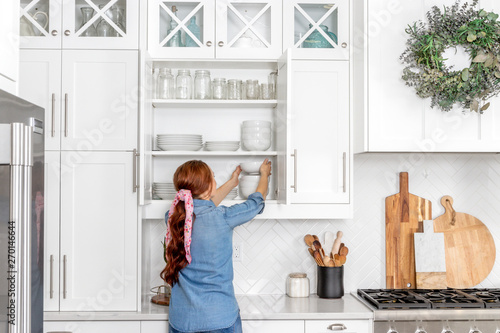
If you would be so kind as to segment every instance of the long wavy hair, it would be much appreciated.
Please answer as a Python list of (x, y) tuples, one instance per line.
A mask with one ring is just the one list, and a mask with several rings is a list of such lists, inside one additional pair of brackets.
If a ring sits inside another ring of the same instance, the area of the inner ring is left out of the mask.
[[(184, 244), (184, 229), (186, 213), (184, 201), (179, 201), (174, 210), (169, 221), (171, 240), (167, 245), (165, 253), (165, 258), (167, 263), (160, 275), (163, 280), (171, 286), (178, 282), (179, 274), (180, 270), (188, 265)], [(199, 198), (202, 194), (212, 190), (213, 182), (212, 183), (213, 175), (211, 169), (207, 164), (199, 160), (191, 160), (178, 167), (174, 175), (173, 181), (177, 191), (183, 189), (191, 191), (193, 198)], [(193, 225), (195, 220), (195, 216), (193, 216)]]

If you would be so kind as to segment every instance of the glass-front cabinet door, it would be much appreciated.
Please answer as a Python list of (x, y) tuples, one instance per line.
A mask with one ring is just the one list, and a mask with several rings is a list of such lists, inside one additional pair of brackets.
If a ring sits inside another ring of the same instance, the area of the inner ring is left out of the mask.
[(72, 0), (68, 1), (54, 0), (21, 0), (20, 27), (21, 40), (20, 44), (22, 48), (46, 48), (99, 49), (138, 49), (139, 5), (139, 0)]
[(335, 2), (322, 0), (288, 0), (283, 2), (284, 10), (284, 18), (283, 49), (294, 48), (293, 57), (300, 59), (326, 59), (349, 60), (349, 16), (349, 0), (336, 0)]
[(183, 1), (185, 0), (174, 1), (153, 0), (149, 2), (148, 12), (148, 48), (150, 55), (154, 58), (213, 58), (215, 50), (214, 31), (215, 25), (214, 21), (215, 15), (215, 0)]
[(282, 53), (281, 47), (282, 41), (282, 4), (281, 0), (217, 0), (216, 31), (216, 54), (217, 58), (257, 59), (278, 59)]

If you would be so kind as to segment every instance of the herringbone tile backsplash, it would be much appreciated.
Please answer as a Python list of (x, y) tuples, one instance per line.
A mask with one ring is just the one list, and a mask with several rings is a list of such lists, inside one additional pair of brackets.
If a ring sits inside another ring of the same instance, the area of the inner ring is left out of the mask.
[[(285, 279), (290, 272), (306, 272), (311, 282), (311, 292), (316, 293), (316, 264), (308, 252), (303, 240), (305, 233), (316, 234), (323, 240), (325, 230), (335, 232), (342, 230), (344, 234), (343, 240), (350, 250), (345, 267), (345, 292), (354, 291), (359, 288), (380, 288), (385, 286), (385, 197), (399, 192), (398, 172), (409, 171), (410, 192), (433, 202), (433, 219), (445, 213), (439, 201), (443, 195), (451, 195), (454, 199), (454, 208), (458, 211), (470, 214), (481, 220), (489, 229), (496, 243), (497, 253), (495, 265), (492, 272), (478, 287), (500, 287), (500, 156), (493, 154), (415, 154), (363, 154), (354, 156), (354, 220), (255, 220), (235, 229), (234, 242), (242, 245), (242, 261), (234, 263), (234, 285), (236, 294), (285, 294)], [(143, 291), (162, 283), (158, 275), (163, 266), (161, 241), (164, 237), (165, 227), (164, 221), (143, 221)], [(482, 260), (479, 252), (476, 259)]]

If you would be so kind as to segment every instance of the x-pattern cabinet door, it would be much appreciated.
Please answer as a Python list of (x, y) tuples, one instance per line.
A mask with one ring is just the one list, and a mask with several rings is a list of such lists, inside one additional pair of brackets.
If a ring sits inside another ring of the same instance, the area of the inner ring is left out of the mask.
[(278, 59), (282, 53), (281, 46), (282, 24), (282, 2), (278, 0), (269, 0), (265, 1), (253, 0), (218, 0), (216, 11), (216, 54), (217, 58), (260, 59)]

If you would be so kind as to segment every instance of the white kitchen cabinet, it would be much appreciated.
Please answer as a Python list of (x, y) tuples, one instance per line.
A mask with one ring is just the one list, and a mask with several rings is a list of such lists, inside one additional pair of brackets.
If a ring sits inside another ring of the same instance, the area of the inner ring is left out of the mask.
[(11, 1), (2, 1), (0, 4), (0, 89), (7, 91), (13, 94), (17, 94), (17, 87), (16, 83), (18, 79), (19, 35), (19, 27), (17, 19), (16, 19), (19, 6), (19, 0), (15, 0)]
[[(277, 59), (281, 54), (282, 40), (282, 2), (278, 0), (200, 0), (196, 1), (184, 0), (176, 1), (150, 0), (148, 22), (149, 31), (148, 38), (148, 50), (153, 58), (184, 59)], [(199, 29), (199, 35), (193, 34), (189, 26), (195, 22)], [(180, 36), (180, 44), (176, 43)]]
[(346, 333), (368, 333), (373, 332), (372, 322), (368, 320), (305, 320), (305, 333), (328, 333), (334, 331), (340, 331)]
[(45, 199), (46, 243), (45, 262), (45, 311), (137, 311), (137, 198), (133, 184), (134, 174), (134, 157), (132, 152), (94, 152), (64, 151), (47, 153), (46, 166), (47, 195)]
[(169, 326), (168, 321), (164, 320), (165, 321), (142, 321), (141, 324), (141, 333), (163, 333), (168, 332), (168, 328)]
[(45, 119), (46, 129), (45, 134), (46, 150), (131, 150), (137, 147), (138, 69), (138, 51), (42, 50), (20, 50), (20, 71), (19, 88), (20, 96), (45, 108)]
[[(49, 0), (21, 0), (20, 25), (20, 48), (48, 48), (57, 49), (61, 48), (80, 49), (138, 49), (139, 21), (139, 0), (112, 0), (108, 1), (94, 0), (71, 0), (67, 1)], [(98, 32), (104, 30), (99, 27), (103, 19), (109, 28), (110, 34), (104, 36)], [(89, 21), (85, 24), (83, 12), (89, 10)], [(98, 7), (104, 5), (103, 9)]]
[(317, 59), (340, 60), (348, 60), (350, 56), (350, 0), (340, 0), (334, 3), (327, 0), (288, 0), (283, 2), (283, 51), (289, 48), (293, 49), (293, 57), (299, 59)]
[(69, 333), (141, 333), (140, 321), (71, 321), (65, 322), (49, 321), (45, 321), (43, 332), (46, 333), (62, 333), (60, 332)]
[[(404, 66), (399, 58), (406, 48), (407, 35), (405, 31), (408, 25), (419, 20), (425, 19), (424, 15), (434, 5), (440, 6), (443, 2), (435, 1), (416, 1), (406, 2), (375, 0), (355, 2), (355, 30), (357, 34), (355, 39), (359, 44), (354, 53), (355, 89), (354, 108), (356, 115), (355, 152), (500, 152), (500, 98), (491, 99), (491, 107), (481, 115), (467, 110), (464, 114), (458, 107), (449, 112), (443, 112), (436, 108), (430, 108), (430, 99), (422, 99), (416, 95), (414, 88), (406, 86), (401, 78)], [(481, 7), (487, 10), (500, 11), (500, 3), (496, 1), (481, 1)]]
[(273, 333), (277, 332), (298, 333), (304, 333), (304, 320), (243, 320), (242, 323), (243, 332), (248, 333)]

